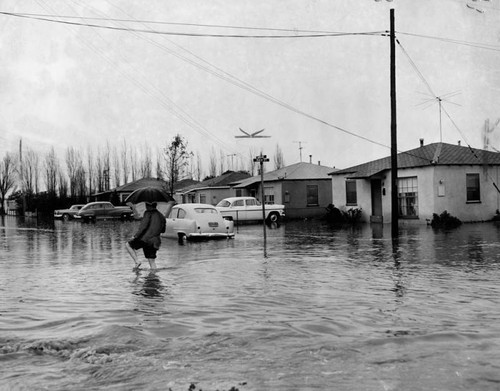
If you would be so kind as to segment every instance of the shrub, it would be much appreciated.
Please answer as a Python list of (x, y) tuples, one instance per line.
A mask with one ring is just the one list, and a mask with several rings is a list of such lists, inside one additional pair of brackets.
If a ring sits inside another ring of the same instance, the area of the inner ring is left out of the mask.
[(450, 215), (446, 210), (439, 215), (435, 213), (433, 213), (433, 218), (431, 222), (431, 226), (435, 228), (455, 228), (461, 225), (463, 223), (458, 218), (451, 215)]

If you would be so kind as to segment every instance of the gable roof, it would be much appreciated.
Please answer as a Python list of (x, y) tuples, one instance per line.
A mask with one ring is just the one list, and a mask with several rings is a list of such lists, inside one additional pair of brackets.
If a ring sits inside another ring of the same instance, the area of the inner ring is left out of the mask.
[(158, 178), (144, 178), (119, 186), (114, 189), (110, 190), (111, 191), (123, 192), (127, 192), (136, 190), (140, 188), (147, 187), (166, 188), (168, 183), (163, 180)]
[(230, 187), (230, 184), (250, 177), (249, 173), (240, 171), (236, 172), (232, 171), (228, 171), (223, 174), (217, 177), (208, 179), (204, 181), (188, 186), (184, 187), (183, 189), (179, 189), (179, 192), (186, 193), (191, 191), (195, 191), (199, 189), (214, 188), (226, 187)]
[[(398, 169), (432, 166), (457, 165), (500, 165), (500, 153), (445, 143), (433, 143), (408, 151), (399, 153), (397, 156)], [(351, 174), (347, 177), (354, 178), (366, 178), (374, 175), (382, 171), (391, 169), (391, 156), (372, 161), (362, 164), (330, 173), (330, 175), (340, 175)]]
[[(330, 179), (329, 175), (332, 171), (333, 168), (310, 163), (300, 162), (264, 174), (263, 178), (265, 182), (289, 180), (299, 180)], [(242, 181), (234, 186), (236, 188), (243, 188), (261, 181), (260, 175), (257, 175)]]

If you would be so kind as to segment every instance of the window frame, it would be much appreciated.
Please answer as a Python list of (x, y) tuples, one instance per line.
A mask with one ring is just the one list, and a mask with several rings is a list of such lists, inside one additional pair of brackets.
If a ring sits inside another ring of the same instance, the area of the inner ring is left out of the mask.
[[(345, 184), (346, 206), (356, 206), (358, 205), (357, 198), (357, 183), (356, 179), (346, 179)], [(353, 184), (354, 186), (354, 192), (351, 188), (350, 190), (348, 185), (352, 186)], [(354, 196), (354, 199), (350, 198)]]
[[(306, 203), (307, 207), (312, 207), (319, 206), (319, 187), (316, 183), (316, 185), (306, 185)], [(313, 190), (315, 194), (311, 194), (310, 191)]]
[[(481, 201), (481, 195), (480, 174), (478, 173), (466, 173), (466, 203), (480, 203)], [(473, 184), (477, 186), (470, 186), (470, 181), (468, 180), (472, 178), (474, 178), (477, 183)], [(477, 192), (477, 196), (475, 195)]]
[[(418, 180), (418, 176), (410, 176), (408, 177), (398, 177), (398, 186), (397, 190), (398, 200), (398, 217), (404, 219), (419, 219), (419, 213)], [(414, 201), (411, 205), (407, 203), (412, 200)], [(403, 185), (405, 181), (409, 182), (403, 186)], [(412, 191), (407, 191), (403, 192), (403, 190), (414, 190)], [(403, 214), (403, 208), (407, 213)], [(403, 205), (402, 201), (405, 201)]]

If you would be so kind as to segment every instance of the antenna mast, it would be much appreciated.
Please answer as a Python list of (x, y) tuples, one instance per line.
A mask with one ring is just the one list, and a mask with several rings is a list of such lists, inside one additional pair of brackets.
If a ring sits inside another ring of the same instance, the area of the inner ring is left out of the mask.
[(298, 143), (299, 144), (299, 148), (300, 162), (302, 162), (302, 152), (303, 146), (302, 148), (302, 143), (306, 143), (307, 142), (299, 141), (294, 141), (294, 143)]

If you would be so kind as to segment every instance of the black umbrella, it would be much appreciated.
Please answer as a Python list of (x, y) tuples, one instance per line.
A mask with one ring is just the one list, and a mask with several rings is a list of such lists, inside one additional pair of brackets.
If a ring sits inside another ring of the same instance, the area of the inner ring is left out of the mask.
[(160, 188), (150, 187), (144, 187), (138, 189), (134, 191), (125, 199), (125, 203), (131, 202), (129, 203), (136, 204), (142, 202), (169, 202), (174, 200), (170, 195)]

